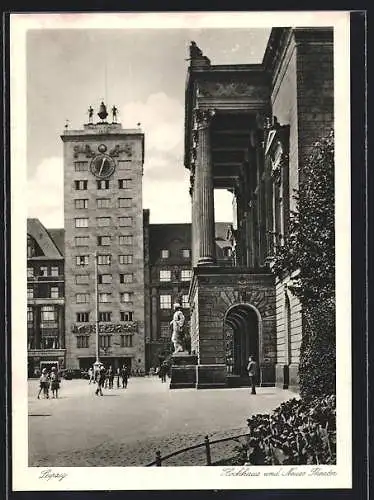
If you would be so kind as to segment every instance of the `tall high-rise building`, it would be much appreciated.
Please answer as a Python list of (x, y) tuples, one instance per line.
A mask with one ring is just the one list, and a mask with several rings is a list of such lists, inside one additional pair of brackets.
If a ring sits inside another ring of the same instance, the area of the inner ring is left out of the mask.
[[(144, 330), (144, 255), (142, 197), (142, 183), (144, 156), (144, 135), (140, 129), (124, 129), (116, 120), (116, 108), (112, 107), (113, 121), (108, 124), (106, 106), (102, 103), (98, 113), (100, 121), (93, 123), (93, 110), (90, 106), (89, 122), (79, 130), (65, 130), (61, 137), (64, 144), (64, 216), (65, 238), (66, 360), (67, 368), (87, 368), (95, 361), (98, 343), (100, 360), (106, 365), (115, 368), (126, 364), (133, 369), (144, 369), (145, 363)], [(96, 323), (97, 319), (99, 323), (99, 338), (96, 342)]]

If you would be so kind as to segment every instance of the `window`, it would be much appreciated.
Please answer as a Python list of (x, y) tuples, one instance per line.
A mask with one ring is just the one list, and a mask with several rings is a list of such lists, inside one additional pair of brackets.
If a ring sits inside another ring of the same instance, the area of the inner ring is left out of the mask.
[(109, 335), (101, 335), (99, 339), (99, 344), (101, 348), (110, 348), (111, 346), (111, 336)]
[(118, 218), (119, 224), (119, 226), (131, 226), (132, 224), (132, 218), (130, 217), (120, 217)]
[(41, 309), (41, 322), (56, 322), (57, 320), (57, 312), (54, 306), (42, 306)]
[(169, 338), (171, 335), (171, 328), (169, 322), (161, 322), (160, 325), (160, 336), (163, 338)]
[(88, 199), (75, 199), (74, 201), (75, 205), (75, 209), (87, 209), (88, 207)]
[(109, 236), (98, 236), (97, 238), (97, 242), (98, 246), (109, 246), (111, 243), (111, 237)]
[(87, 236), (78, 236), (80, 237), (75, 237), (75, 246), (88, 246), (89, 244), (89, 237)]
[(131, 255), (119, 255), (119, 263), (122, 264), (132, 264), (133, 262), (133, 256)]
[(80, 274), (75, 276), (75, 280), (77, 285), (82, 285), (89, 284), (90, 280), (90, 278), (88, 274)]
[(27, 321), (28, 323), (32, 323), (34, 319), (34, 317), (33, 308), (29, 306), (27, 308)]
[(78, 228), (87, 228), (88, 226), (88, 218), (75, 218), (75, 227)]
[(77, 161), (75, 162), (74, 163), (75, 170), (76, 172), (81, 171), (87, 171), (88, 169), (88, 162), (86, 161)]
[(112, 313), (110, 312), (99, 312), (99, 322), (111, 322), (111, 317)]
[(190, 257), (190, 249), (182, 249), (181, 252), (182, 257), (185, 259), (189, 259)]
[(110, 217), (97, 217), (97, 226), (101, 227), (108, 226), (110, 225), (111, 219)]
[(106, 292), (104, 293), (99, 293), (98, 295), (98, 299), (99, 303), (107, 303), (111, 302), (111, 293), (106, 293)]
[(127, 189), (131, 187), (131, 179), (119, 179), (118, 181), (119, 189)]
[(108, 198), (98, 198), (97, 201), (97, 208), (110, 208), (110, 199)]
[(32, 288), (27, 288), (27, 299), (31, 299), (34, 298), (34, 289)]
[(132, 339), (132, 335), (121, 335), (121, 347), (132, 347), (133, 345)]
[(77, 180), (75, 181), (74, 182), (74, 186), (75, 190), (87, 190), (88, 181), (86, 180)]
[(120, 314), (120, 321), (127, 322), (133, 321), (133, 312), (131, 311), (121, 311)]
[(50, 298), (57, 299), (55, 298), (59, 298), (59, 288), (56, 286), (51, 286), (50, 291)]
[(78, 312), (80, 313), (76, 313), (76, 322), (89, 322), (89, 313), (87, 312)]
[(132, 283), (133, 281), (133, 274), (131, 273), (127, 274), (120, 274), (120, 283)]
[(160, 270), (159, 277), (160, 281), (164, 282), (171, 281), (171, 271), (169, 270)]
[(160, 295), (160, 308), (163, 309), (171, 309), (171, 295)]
[(28, 267), (27, 270), (27, 278), (31, 278), (34, 277), (34, 269), (32, 267)]
[(78, 336), (76, 337), (77, 341), (77, 348), (88, 348), (89, 346), (89, 336), (85, 335), (87, 336)]
[(44, 277), (48, 276), (48, 267), (46, 266), (41, 266), (39, 270), (39, 276), (44, 276)]
[(119, 236), (119, 244), (122, 245), (131, 245), (132, 243), (132, 235), (121, 235), (123, 236)]
[(128, 292), (122, 292), (124, 293), (120, 293), (120, 301), (123, 303), (128, 303), (132, 301), (132, 294)]
[(110, 181), (108, 180), (97, 180), (97, 189), (100, 190), (106, 190), (110, 188)]
[(130, 198), (118, 198), (118, 207), (121, 208), (129, 208), (131, 207), (132, 199)]
[(181, 281), (190, 281), (192, 276), (192, 270), (181, 270)]
[(98, 265), (110, 265), (111, 263), (111, 255), (98, 255)]
[(79, 255), (81, 256), (76, 256), (76, 265), (79, 266), (84, 266), (88, 265), (89, 261), (89, 256), (87, 255)]
[(161, 257), (162, 259), (166, 259), (169, 258), (169, 250), (167, 249), (162, 249), (161, 252)]
[(59, 275), (59, 267), (57, 266), (52, 266), (51, 269), (51, 276), (56, 277), (60, 276)]
[(76, 294), (76, 303), (88, 303), (90, 299), (90, 295), (87, 293), (82, 293), (80, 294)]
[(110, 274), (100, 274), (102, 275), (98, 275), (98, 283), (101, 284), (108, 284), (112, 283), (112, 275)]
[(182, 295), (182, 308), (189, 308), (189, 304), (188, 295)]

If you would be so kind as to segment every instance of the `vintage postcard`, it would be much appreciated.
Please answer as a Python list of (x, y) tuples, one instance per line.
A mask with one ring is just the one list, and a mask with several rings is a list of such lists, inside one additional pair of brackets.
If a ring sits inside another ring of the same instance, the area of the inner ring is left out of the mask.
[(12, 473), (14, 491), (186, 489), (279, 489), (350, 488), (352, 484), (351, 389), (350, 182), (350, 99), (349, 12), (63, 13), (10, 14), (12, 298)]

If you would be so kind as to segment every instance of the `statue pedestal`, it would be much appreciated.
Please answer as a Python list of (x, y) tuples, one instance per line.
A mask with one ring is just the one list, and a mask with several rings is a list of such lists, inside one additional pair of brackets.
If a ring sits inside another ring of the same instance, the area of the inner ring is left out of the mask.
[(195, 388), (196, 384), (197, 355), (190, 355), (187, 351), (182, 351), (172, 355), (171, 377), (170, 384), (170, 389), (189, 388)]

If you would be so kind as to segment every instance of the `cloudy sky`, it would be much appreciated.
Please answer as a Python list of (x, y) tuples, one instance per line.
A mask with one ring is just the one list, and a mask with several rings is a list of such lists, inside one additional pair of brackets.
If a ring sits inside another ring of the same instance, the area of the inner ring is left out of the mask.
[[(257, 63), (261, 61), (271, 29), (240, 29), (185, 29), (33, 29), (28, 31), (26, 41), (27, 89), (27, 160), (28, 182), (28, 216), (39, 218), (46, 227), (63, 227), (63, 167), (61, 134), (67, 118), (72, 129), (80, 129), (87, 120), (87, 109), (91, 105), (96, 109), (103, 97), (109, 106), (115, 104), (119, 109), (119, 118), (124, 128), (134, 128), (139, 121), (145, 134), (145, 160), (143, 186), (143, 207), (151, 209), (151, 222), (190, 222), (190, 208), (188, 171), (183, 167), (184, 113), (184, 96), (189, 42), (194, 39), (213, 64)], [(216, 220), (226, 221), (231, 215), (231, 201), (229, 192), (219, 191), (216, 195)]]

